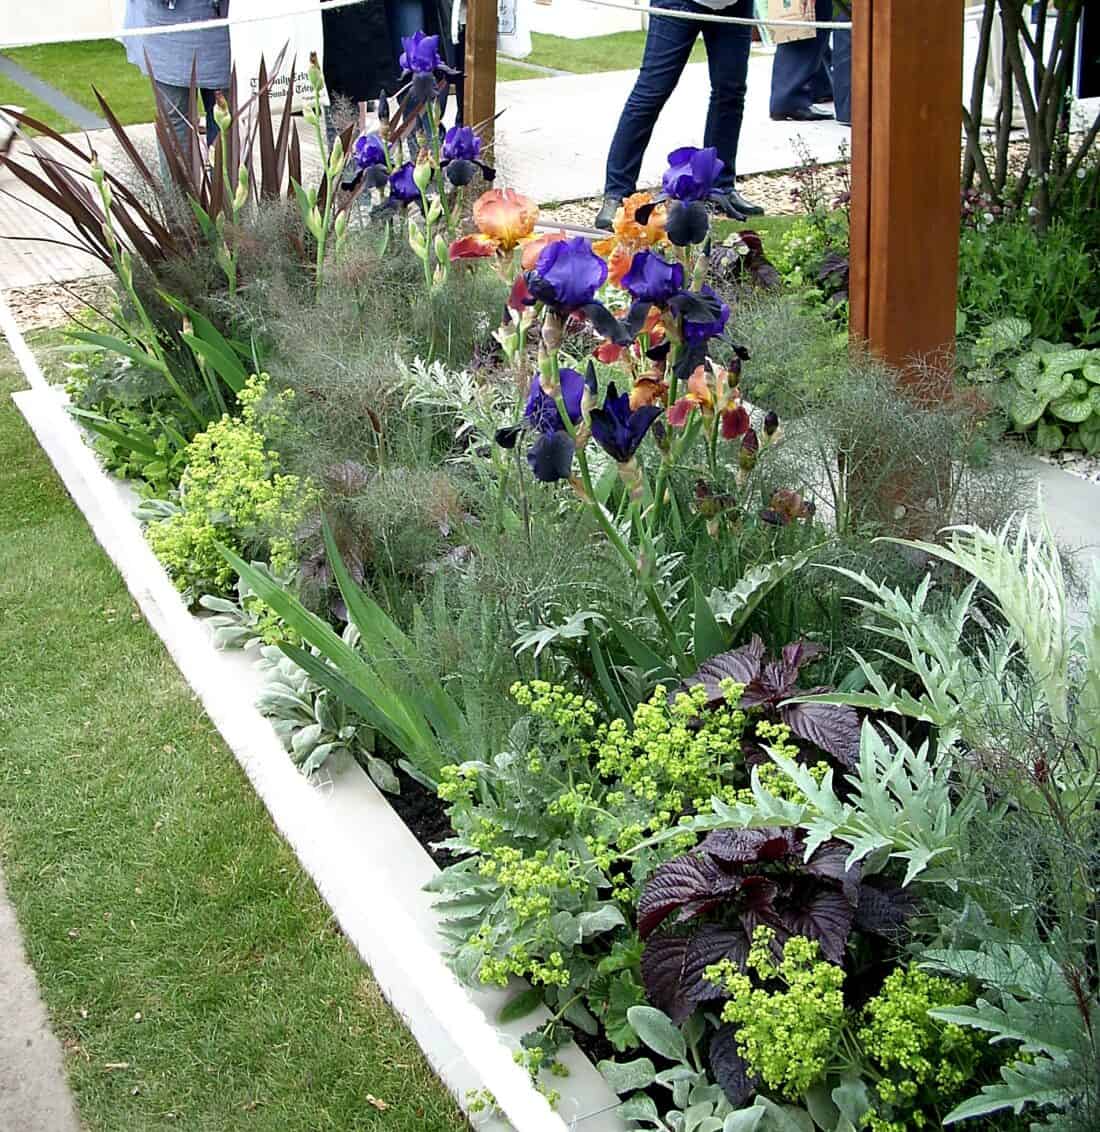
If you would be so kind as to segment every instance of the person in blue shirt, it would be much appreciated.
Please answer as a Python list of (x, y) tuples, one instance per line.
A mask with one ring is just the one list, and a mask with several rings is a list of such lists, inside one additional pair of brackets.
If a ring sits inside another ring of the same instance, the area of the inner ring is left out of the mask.
[[(207, 142), (209, 146), (216, 140), (218, 129), (213, 113), (217, 92), (228, 89), (231, 69), (229, 29), (223, 27), (126, 39), (127, 58), (153, 79), (155, 86), (167, 105), (175, 132), (186, 154), (191, 131), (188, 115), (190, 86), (194, 69), (205, 113)], [(141, 28), (195, 22), (227, 17), (230, 0), (127, 0), (124, 27)]]

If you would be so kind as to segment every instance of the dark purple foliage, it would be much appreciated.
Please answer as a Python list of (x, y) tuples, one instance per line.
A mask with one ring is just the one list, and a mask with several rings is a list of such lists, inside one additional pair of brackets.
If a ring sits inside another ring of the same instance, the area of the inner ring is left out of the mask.
[(713, 708), (725, 702), (720, 683), (728, 678), (745, 687), (739, 706), (762, 710), (772, 718), (789, 726), (793, 735), (818, 747), (847, 767), (855, 766), (859, 758), (860, 720), (856, 710), (848, 705), (785, 703), (794, 696), (820, 694), (829, 690), (825, 685), (802, 690), (797, 684), (800, 668), (821, 653), (821, 646), (800, 640), (783, 647), (780, 659), (768, 661), (762, 639), (756, 634), (748, 644), (712, 658), (683, 682), (678, 692), (702, 684), (707, 692), (705, 707)]
[(725, 829), (711, 832), (693, 852), (664, 863), (650, 876), (637, 906), (638, 931), (645, 944), (640, 968), (649, 1001), (678, 1021), (685, 1020), (697, 1004), (722, 997), (722, 989), (704, 979), (705, 969), (727, 958), (743, 971), (755, 928), (765, 924), (775, 932), (777, 949), (793, 934), (816, 940), (825, 959), (842, 964), (853, 927), (878, 935), (892, 935), (913, 910), (913, 904), (880, 876), (865, 884), (859, 862), (847, 867), (850, 847), (835, 839), (822, 843), (806, 861), (806, 836), (797, 829), (764, 828), (760, 829)]

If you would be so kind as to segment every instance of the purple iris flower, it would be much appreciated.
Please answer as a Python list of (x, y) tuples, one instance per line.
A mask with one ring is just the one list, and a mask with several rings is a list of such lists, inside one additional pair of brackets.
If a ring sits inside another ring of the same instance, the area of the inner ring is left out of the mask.
[(532, 295), (537, 299), (558, 310), (567, 313), (593, 303), (595, 295), (607, 278), (608, 268), (606, 262), (593, 252), (588, 241), (583, 236), (548, 244), (539, 255), (534, 271), (529, 274), (528, 285)]
[(376, 134), (365, 134), (359, 136), (353, 146), (353, 158), (358, 168), (362, 170), (386, 164), (387, 155), (383, 140)]
[(622, 281), (623, 286), (637, 302), (664, 306), (677, 293), (683, 289), (684, 279), (684, 267), (679, 263), (670, 263), (651, 251), (644, 250), (637, 253)]
[(656, 405), (646, 405), (631, 411), (629, 393), (618, 394), (615, 384), (611, 383), (608, 388), (604, 406), (590, 413), (592, 436), (601, 447), (618, 463), (625, 464), (630, 462), (649, 429), (663, 411)]
[(688, 344), (699, 345), (722, 334), (730, 317), (730, 306), (705, 283), (701, 289), (701, 294), (717, 303), (718, 311), (717, 315), (704, 321), (693, 321), (685, 314), (682, 323), (684, 338)]
[(441, 66), (442, 62), (439, 52), (440, 37), (436, 35), (427, 36), (423, 30), (419, 30), (411, 37), (402, 37), (403, 50), (398, 62), (404, 72), (416, 74), (432, 74)]
[[(525, 421), (534, 430), (546, 434), (564, 429), (556, 399), (546, 394), (541, 387), (540, 379), (537, 375), (532, 380), (524, 414)], [(574, 369), (562, 368), (559, 372), (562, 400), (573, 425), (581, 421), (581, 405), (587, 379)], [(595, 376), (593, 371), (588, 380), (589, 388), (595, 393)]]
[(668, 155), (669, 167), (663, 175), (662, 186), (665, 194), (672, 199), (688, 202), (705, 200), (710, 196), (724, 167), (724, 162), (718, 157), (716, 148), (681, 147)]
[(406, 162), (394, 171), (389, 178), (390, 196), (402, 204), (417, 202), (421, 201), (421, 193), (415, 182), (413, 175), (413, 162)]
[(475, 161), (479, 158), (482, 146), (482, 141), (471, 126), (456, 126), (448, 129), (444, 136), (442, 146), (442, 158), (447, 161), (456, 160)]

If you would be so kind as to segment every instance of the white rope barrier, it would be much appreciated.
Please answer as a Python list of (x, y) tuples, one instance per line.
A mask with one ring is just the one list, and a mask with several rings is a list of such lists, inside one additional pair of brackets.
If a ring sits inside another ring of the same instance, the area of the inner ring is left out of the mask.
[(652, 6), (647, 4), (637, 4), (615, 0), (583, 0), (588, 4), (635, 13), (647, 13), (653, 17), (672, 18), (693, 21), (758, 27), (781, 28), (804, 28), (834, 30), (851, 30), (852, 22), (779, 20), (751, 17), (732, 17), (706, 13), (686, 12)]
[(354, 6), (368, 2), (368, 0), (326, 0), (321, 4), (315, 3), (289, 11), (240, 17), (217, 18), (140, 28), (122, 28), (107, 32), (77, 37), (62, 34), (30, 40), (0, 43), (0, 51), (15, 48), (107, 39), (141, 38), (172, 34), (183, 31), (190, 32), (256, 23), (302, 15), (313, 15), (320, 12)]

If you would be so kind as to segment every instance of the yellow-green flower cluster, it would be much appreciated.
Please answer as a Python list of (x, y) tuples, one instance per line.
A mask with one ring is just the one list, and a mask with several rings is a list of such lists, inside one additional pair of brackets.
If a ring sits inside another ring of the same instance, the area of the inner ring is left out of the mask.
[(711, 711), (705, 711), (706, 689), (700, 685), (678, 695), (670, 706), (665, 688), (658, 686), (650, 700), (636, 706), (631, 727), (620, 719), (599, 730), (596, 751), (598, 772), (606, 779), (618, 779), (632, 794), (648, 804), (658, 819), (656, 828), (664, 828), (688, 808), (704, 809), (712, 796), (722, 792), (732, 767), (742, 767), (741, 741), (746, 715), (737, 707), (742, 689), (730, 681), (726, 692), (726, 703)]
[(483, 876), (493, 877), (507, 893), (507, 903), (519, 923), (549, 916), (553, 908), (556, 891), (564, 889), (584, 890), (584, 882), (571, 875), (571, 859), (564, 850), (557, 850), (552, 856), (546, 849), (539, 849), (529, 854), (509, 845), (497, 845), (479, 862), (478, 869)]
[[(180, 511), (169, 517), (149, 524), (146, 533), (151, 546), (182, 591), (226, 590), (233, 581), (233, 571), (217, 549), (219, 542), (241, 550), (245, 538), (267, 535), (270, 562), (277, 571), (293, 565), (293, 543), (287, 534), (302, 518), (310, 493), (297, 476), (279, 473), (280, 455), (269, 448), (259, 425), (259, 404), (266, 394), (268, 375), (252, 376), (238, 397), (243, 410), (238, 418), (226, 415), (193, 438), (187, 449), (187, 467), (180, 484)], [(285, 393), (277, 400), (276, 416), (291, 394)]]
[(791, 1099), (797, 1099), (826, 1073), (845, 1022), (842, 969), (820, 958), (819, 943), (796, 935), (786, 941), (781, 960), (777, 964), (773, 955), (774, 932), (762, 926), (755, 930), (747, 964), (761, 979), (783, 983), (783, 989), (773, 990), (758, 987), (728, 960), (707, 970), (707, 979), (721, 984), (730, 996), (722, 1011), (722, 1019), (737, 1026), (737, 1047), (753, 1075), (761, 1077), (765, 1084)]
[(930, 975), (913, 965), (891, 972), (879, 993), (864, 1007), (863, 1024), (857, 1034), (866, 1052), (883, 1075), (874, 1087), (887, 1112), (871, 1116), (872, 1132), (907, 1132), (912, 1128), (934, 1127), (928, 1112), (934, 1107), (940, 1109), (959, 1096), (971, 1080), (983, 1053), (984, 1041), (975, 1031), (933, 1019), (928, 1012), (933, 1009), (970, 1003), (973, 997), (965, 984)]
[(579, 737), (589, 732), (594, 726), (599, 709), (595, 703), (576, 693), (572, 693), (563, 685), (540, 680), (534, 680), (527, 683), (514, 683), (509, 691), (519, 705), (526, 707), (533, 716), (552, 722), (558, 727), (564, 737)]
[(477, 767), (471, 763), (460, 765), (449, 765), (442, 768), (437, 793), (443, 801), (453, 804), (457, 802), (471, 800), (476, 790), (479, 772)]
[(553, 951), (543, 960), (531, 954), (529, 948), (523, 944), (515, 944), (500, 955), (491, 954), (490, 929), (486, 923), (468, 941), (470, 945), (483, 950), (485, 954), (478, 967), (478, 977), (482, 983), (506, 987), (512, 976), (525, 978), (534, 985), (568, 987), (570, 982), (570, 974), (561, 951)]

